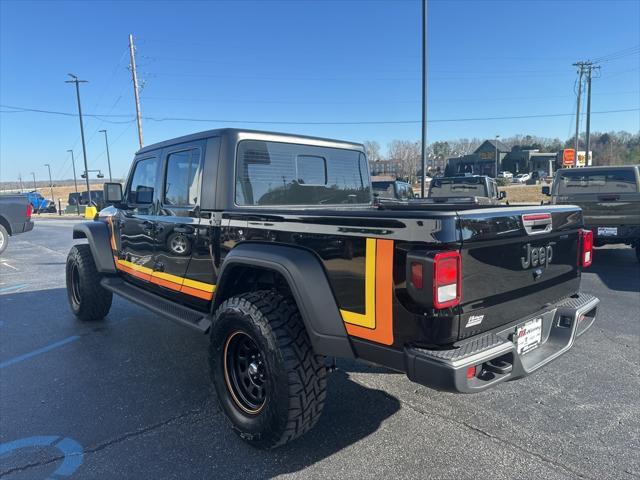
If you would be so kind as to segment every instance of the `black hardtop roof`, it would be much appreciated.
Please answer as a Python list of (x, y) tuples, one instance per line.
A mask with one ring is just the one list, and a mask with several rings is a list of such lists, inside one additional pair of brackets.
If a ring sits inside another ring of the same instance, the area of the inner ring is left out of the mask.
[(235, 138), (242, 137), (250, 137), (255, 135), (257, 137), (274, 137), (269, 140), (276, 141), (286, 141), (292, 143), (296, 143), (316, 145), (320, 143), (325, 144), (330, 144), (335, 148), (355, 149), (364, 152), (364, 146), (358, 143), (312, 136), (246, 129), (226, 128), (220, 129), (213, 129), (178, 137), (149, 145), (142, 148), (136, 154), (146, 153), (157, 149), (179, 144), (214, 137), (230, 136)]

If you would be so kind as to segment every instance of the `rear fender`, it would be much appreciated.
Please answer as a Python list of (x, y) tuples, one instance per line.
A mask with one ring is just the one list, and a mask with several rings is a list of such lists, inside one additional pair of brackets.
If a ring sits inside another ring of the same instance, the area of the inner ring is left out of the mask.
[(274, 271), (281, 275), (287, 283), (297, 305), (314, 350), (316, 354), (346, 358), (354, 358), (355, 356), (334, 296), (321, 263), (313, 253), (304, 249), (281, 245), (245, 242), (239, 245), (227, 255), (221, 269), (213, 306), (213, 312), (227, 298), (233, 295), (231, 286), (234, 269), (240, 266)]

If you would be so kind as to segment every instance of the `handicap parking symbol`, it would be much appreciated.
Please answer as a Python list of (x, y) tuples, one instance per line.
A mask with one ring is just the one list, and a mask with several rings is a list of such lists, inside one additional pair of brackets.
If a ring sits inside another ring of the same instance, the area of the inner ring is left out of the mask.
[(48, 478), (52, 480), (57, 478), (70, 476), (79, 468), (83, 461), (83, 449), (79, 443), (72, 439), (67, 437), (53, 436), (33, 436), (12, 441), (0, 444), (0, 458), (8, 455), (18, 450), (26, 448), (43, 447), (55, 447), (64, 455), (62, 463)]

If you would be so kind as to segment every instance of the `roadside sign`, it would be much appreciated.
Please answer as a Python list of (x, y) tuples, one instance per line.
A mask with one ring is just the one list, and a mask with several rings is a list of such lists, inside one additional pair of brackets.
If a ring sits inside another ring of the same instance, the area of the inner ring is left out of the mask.
[(575, 158), (575, 149), (564, 149), (563, 152), (562, 158), (563, 166), (573, 166)]

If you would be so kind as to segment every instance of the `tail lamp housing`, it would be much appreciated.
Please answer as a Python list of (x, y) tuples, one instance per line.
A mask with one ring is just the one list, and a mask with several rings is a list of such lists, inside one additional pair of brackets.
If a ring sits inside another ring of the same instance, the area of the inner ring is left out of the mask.
[(30, 220), (32, 215), (33, 209), (33, 207), (31, 203), (30, 202), (27, 204), (26, 215), (27, 220)]
[(593, 231), (585, 229), (581, 229), (579, 232), (579, 259), (578, 264), (584, 268), (588, 267), (592, 264), (593, 258)]
[(407, 289), (412, 298), (421, 305), (438, 309), (443, 309), (453, 307), (459, 304), (461, 299), (462, 276), (461, 257), (459, 251), (423, 251), (409, 253), (407, 257)]

